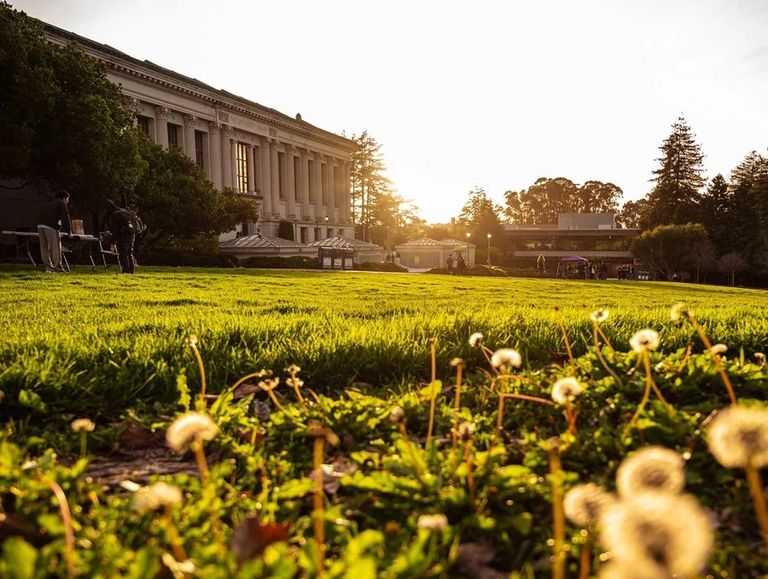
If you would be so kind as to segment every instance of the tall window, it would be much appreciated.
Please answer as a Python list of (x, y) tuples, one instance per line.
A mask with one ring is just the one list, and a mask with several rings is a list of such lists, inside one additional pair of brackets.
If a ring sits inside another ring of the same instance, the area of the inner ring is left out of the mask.
[(285, 166), (286, 157), (284, 152), (278, 152), (278, 182), (279, 198), (285, 198), (285, 192), (286, 188), (284, 185), (284, 180), (286, 175)]
[(247, 152), (247, 145), (238, 142), (236, 149), (237, 186), (239, 191), (245, 194), (248, 190)]
[(321, 182), (322, 200), (323, 204), (328, 204), (328, 190), (326, 186), (328, 177), (328, 166), (325, 164), (321, 164)]
[(200, 131), (195, 131), (195, 162), (199, 168), (204, 169), (204, 133)]
[(301, 164), (300, 166), (301, 161), (300, 157), (294, 156), (293, 159), (294, 188), (294, 198), (301, 199), (301, 195), (299, 193), (301, 190), (301, 170), (300, 172)]
[(314, 177), (314, 160), (308, 160), (307, 176), (308, 180), (309, 197), (308, 201), (314, 200), (314, 192), (315, 188)]
[(179, 133), (179, 126), (169, 123), (167, 125), (168, 138), (168, 142), (169, 146), (179, 146), (179, 141), (178, 137)]
[(150, 127), (149, 122), (149, 117), (139, 116), (137, 118), (138, 129), (139, 127), (140, 131), (146, 135), (149, 135), (149, 131)]

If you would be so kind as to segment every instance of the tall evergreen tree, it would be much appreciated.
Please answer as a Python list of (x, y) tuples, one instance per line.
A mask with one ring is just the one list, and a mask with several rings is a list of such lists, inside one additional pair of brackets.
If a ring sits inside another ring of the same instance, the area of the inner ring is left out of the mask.
[(649, 209), (645, 216), (646, 221), (643, 225), (648, 228), (664, 224), (681, 224), (698, 221), (700, 192), (705, 183), (702, 164), (704, 156), (694, 134), (682, 115), (672, 126), (672, 132), (661, 146), (662, 156), (656, 160), (660, 162), (660, 167), (653, 171), (655, 186), (648, 196)]
[(370, 231), (375, 219), (373, 208), (380, 198), (392, 194), (392, 183), (384, 174), (386, 169), (380, 149), (381, 145), (364, 130), (360, 135), (351, 137), (358, 145), (358, 150), (351, 155), (351, 198), (353, 219), (360, 227), (360, 234), (363, 240), (370, 241)]
[(457, 221), (464, 230), (471, 233), (471, 238), (474, 243), (481, 247), (487, 242), (487, 234), (491, 234), (493, 239), (499, 240), (502, 229), (500, 216), (502, 212), (502, 207), (493, 202), (482, 187), (475, 187), (470, 192), (467, 200)]

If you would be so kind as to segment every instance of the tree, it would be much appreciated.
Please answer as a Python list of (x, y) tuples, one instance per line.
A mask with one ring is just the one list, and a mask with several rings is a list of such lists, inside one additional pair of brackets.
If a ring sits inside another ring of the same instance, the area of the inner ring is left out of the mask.
[(730, 252), (720, 257), (718, 261), (718, 267), (719, 271), (727, 275), (729, 285), (734, 286), (736, 274), (748, 269), (748, 263), (740, 253), (736, 252)]
[(631, 229), (638, 229), (642, 227), (642, 223), (645, 221), (645, 215), (648, 210), (649, 203), (647, 198), (643, 198), (637, 200), (625, 202), (622, 208), (617, 215), (617, 222), (621, 227)]
[(388, 250), (394, 245), (402, 242), (410, 238), (416, 237), (423, 231), (424, 221), (417, 214), (417, 207), (392, 191), (378, 195), (370, 211), (369, 234), (371, 242), (385, 246)]
[(648, 196), (648, 210), (645, 215), (645, 227), (650, 228), (665, 224), (682, 224), (694, 221), (698, 218), (699, 212), (700, 190), (705, 182), (702, 165), (703, 157), (700, 146), (695, 140), (695, 135), (682, 116), (672, 126), (672, 132), (661, 146), (662, 156), (657, 159), (661, 166), (653, 171), (655, 186)]
[(137, 208), (148, 229), (143, 242), (144, 248), (190, 247), (197, 238), (214, 239), (220, 233), (233, 230), (238, 223), (258, 220), (256, 205), (229, 188), (218, 192), (199, 167), (176, 146), (166, 150), (143, 135), (139, 140), (140, 153), (148, 168), (129, 197), (129, 202)]
[(519, 192), (509, 191), (505, 192), (506, 204), (504, 211), (507, 218), (514, 222), (522, 224), (556, 223), (560, 213), (609, 213), (618, 211), (618, 202), (623, 194), (622, 190), (614, 184), (591, 180), (579, 186), (564, 177), (552, 178), (540, 178), (530, 187)]
[(480, 248), (485, 247), (488, 239), (486, 235), (491, 234), (492, 239), (499, 240), (502, 232), (501, 219), (502, 208), (491, 200), (484, 189), (477, 186), (469, 192), (467, 200), (457, 221), (460, 228), (469, 233), (472, 241)]
[(632, 246), (632, 253), (639, 259), (643, 261), (667, 280), (671, 280), (677, 274), (695, 266), (691, 257), (699, 247), (707, 242), (707, 232), (701, 224), (688, 223), (684, 225), (662, 225), (648, 231), (644, 231), (642, 235), (634, 240)]
[[(358, 149), (351, 155), (351, 205), (353, 220), (360, 226), (362, 239), (370, 241), (370, 230), (375, 218), (373, 214), (373, 209), (380, 197), (393, 193), (391, 181), (384, 174), (386, 169), (380, 149), (381, 145), (364, 130), (358, 137), (354, 135), (350, 138), (358, 144)], [(384, 200), (384, 204), (388, 204), (390, 200)]]
[(90, 213), (96, 226), (99, 205), (105, 196), (122, 197), (133, 188), (145, 168), (138, 153), (137, 132), (132, 129), (135, 119), (134, 115), (125, 105), (119, 88), (108, 80), (103, 64), (87, 56), (74, 45), (60, 47), (48, 43), (38, 22), (2, 3), (0, 7), (0, 103), (0, 133), (4, 137), (0, 146), (0, 175), (45, 178), (55, 186), (69, 190), (72, 194), (73, 212)]

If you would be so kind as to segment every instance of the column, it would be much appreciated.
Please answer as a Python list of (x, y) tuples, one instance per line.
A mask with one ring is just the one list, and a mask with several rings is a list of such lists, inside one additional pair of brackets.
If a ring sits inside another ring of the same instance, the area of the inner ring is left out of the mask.
[(158, 106), (155, 110), (156, 126), (156, 133), (157, 143), (167, 150), (168, 147), (168, 132), (167, 121), (170, 111), (167, 107)]
[(285, 159), (286, 187), (286, 212), (289, 219), (294, 219), (296, 216), (296, 193), (294, 167), (294, 154), (295, 148), (291, 145), (286, 145)]
[(237, 152), (237, 142), (235, 138), (235, 134), (233, 129), (232, 133), (232, 137), (230, 140), (230, 168), (233, 187), (237, 188), (238, 183), (237, 176), (237, 160), (236, 156)]
[[(322, 168), (322, 155), (318, 153), (314, 153), (314, 161), (313, 190), (311, 193), (312, 203), (317, 206), (322, 205), (322, 191), (321, 187), (322, 173), (321, 166)], [(319, 214), (316, 209), (316, 215)]]
[(310, 204), (309, 181), (309, 153), (306, 149), (302, 149), (301, 152), (300, 168), (301, 180), (301, 190), (302, 212), (302, 216), (310, 216)]
[(351, 211), (350, 202), (351, 198), (350, 181), (351, 177), (350, 170), (350, 163), (344, 160), (342, 174), (343, 184), (341, 194), (342, 192), (341, 216), (342, 220), (345, 224), (351, 222)]
[(277, 140), (270, 140), (270, 157), (271, 179), (272, 206), (273, 212), (273, 216), (276, 218), (282, 218), (280, 205), (279, 188), (280, 188), (279, 181), (280, 174), (279, 171), (279, 165), (278, 144)]
[(132, 125), (137, 128), (138, 125), (138, 117), (141, 111), (140, 102), (138, 99), (131, 97), (125, 97), (125, 103), (128, 109), (130, 109), (134, 114), (132, 121)]
[(254, 195), (255, 191), (254, 180), (255, 182), (254, 161), (253, 150), (252, 146), (248, 145), (246, 147), (247, 171), (247, 192)]
[(261, 161), (260, 165), (261, 171), (261, 193), (263, 200), (263, 219), (271, 219), (274, 212), (272, 204), (271, 183), (270, 153), (269, 140), (265, 137), (261, 137), (260, 154)]
[(223, 126), (220, 133), (221, 137), (220, 141), (221, 161), (222, 185), (224, 187), (232, 187), (233, 183), (231, 167), (232, 166), (231, 155), (231, 137), (233, 134), (233, 130), (227, 126)]
[(263, 190), (261, 182), (261, 163), (260, 150), (258, 145), (250, 145), (251, 153), (253, 156), (254, 163), (253, 180), (253, 189), (255, 194), (261, 194)]
[(184, 124), (184, 151), (187, 156), (194, 161), (196, 160), (195, 135), (195, 129), (197, 121), (197, 118), (191, 115), (185, 115), (183, 120)]
[(220, 125), (215, 122), (209, 122), (209, 136), (208, 140), (209, 146), (210, 174), (211, 181), (218, 189), (222, 189), (221, 162), (221, 148)]

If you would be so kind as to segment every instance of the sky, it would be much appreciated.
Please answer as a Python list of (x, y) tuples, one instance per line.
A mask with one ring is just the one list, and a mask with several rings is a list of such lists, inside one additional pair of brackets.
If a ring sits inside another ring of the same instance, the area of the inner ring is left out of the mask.
[(705, 154), (706, 176), (726, 175), (753, 149), (765, 154), (768, 147), (768, 0), (440, 0), (269, 0), (217, 0), (10, 0), (13, 7), (50, 23), (288, 114), (330, 131), (349, 136), (366, 130), (380, 143), (387, 171), (399, 194), (413, 202), (428, 222), (446, 222), (459, 214), (471, 188), (482, 186), (495, 201), (503, 203), (504, 191), (525, 189), (541, 177), (566, 177), (579, 184), (590, 179), (611, 182), (623, 188), (625, 201), (645, 196), (660, 153), (658, 149), (678, 117), (684, 114)]

